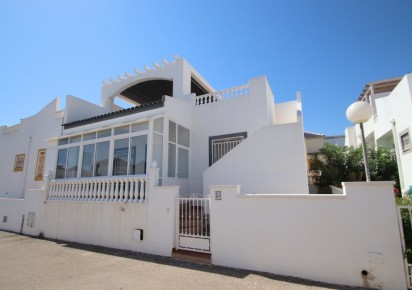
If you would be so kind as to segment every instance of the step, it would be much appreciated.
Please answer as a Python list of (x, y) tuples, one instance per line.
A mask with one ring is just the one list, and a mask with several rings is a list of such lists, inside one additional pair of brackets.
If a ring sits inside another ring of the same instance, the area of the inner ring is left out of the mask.
[(203, 264), (211, 265), (211, 254), (192, 251), (186, 250), (177, 249), (173, 249), (172, 253), (172, 257), (173, 259), (196, 263)]

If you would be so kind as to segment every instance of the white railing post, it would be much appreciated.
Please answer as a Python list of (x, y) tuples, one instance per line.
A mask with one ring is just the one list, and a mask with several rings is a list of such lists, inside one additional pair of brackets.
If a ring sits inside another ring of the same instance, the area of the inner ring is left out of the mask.
[(128, 202), (132, 202), (133, 200), (133, 182), (134, 178), (129, 178), (127, 182), (128, 186), (127, 193), (127, 200)]
[(133, 198), (133, 202), (138, 202), (138, 190), (139, 186), (138, 181), (139, 183), (138, 179), (134, 179), (134, 185)]
[(112, 178), (110, 181), (110, 197), (109, 201), (112, 202), (114, 198), (114, 181)]
[(95, 179), (92, 184), (93, 189), (92, 192), (91, 198), (88, 200), (95, 201), (96, 199), (96, 195), (97, 183)]
[(102, 183), (100, 179), (98, 180), (97, 181), (97, 185), (96, 196), (95, 201), (99, 201), (101, 197), (101, 183)]
[(119, 182), (120, 183), (118, 179), (115, 179), (114, 183), (115, 182), (114, 198), (114, 202), (117, 202), (118, 200)]

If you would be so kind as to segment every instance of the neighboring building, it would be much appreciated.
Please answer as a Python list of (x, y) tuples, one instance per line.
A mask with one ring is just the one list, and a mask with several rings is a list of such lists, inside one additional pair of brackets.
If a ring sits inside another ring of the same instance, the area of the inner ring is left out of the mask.
[[(373, 109), (373, 116), (364, 124), (365, 138), (368, 145), (375, 146), (381, 146), (395, 150), (397, 158), (400, 183), (402, 194), (407, 194), (412, 186), (412, 150), (410, 134), (411, 134), (412, 122), (412, 74), (410, 73), (402, 77), (372, 82), (366, 84), (358, 100), (370, 103)], [(361, 142), (361, 137), (359, 125), (347, 128), (345, 132), (345, 144), (349, 146), (360, 146)]]
[(341, 147), (345, 146), (345, 135), (335, 135), (333, 136), (325, 136), (324, 141), (324, 143), (328, 143), (336, 145)]
[(323, 145), (327, 143), (334, 144), (341, 147), (345, 146), (345, 135), (326, 136), (322, 134), (315, 133), (309, 132), (304, 132), (305, 144), (307, 155), (307, 162), (309, 191), (313, 194), (318, 192), (317, 187), (313, 185), (320, 181), (319, 180), (321, 173), (318, 168), (318, 164), (315, 158), (315, 156), (323, 146)]

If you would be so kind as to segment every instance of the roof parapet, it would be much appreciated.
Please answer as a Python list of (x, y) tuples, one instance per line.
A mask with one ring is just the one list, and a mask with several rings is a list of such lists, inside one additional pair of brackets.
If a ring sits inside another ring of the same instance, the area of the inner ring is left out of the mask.
[(102, 86), (105, 87), (110, 86), (115, 83), (117, 83), (121, 81), (129, 79), (138, 75), (144, 74), (169, 65), (174, 63), (181, 59), (178, 55), (174, 54), (173, 57), (174, 60), (171, 62), (167, 61), (164, 57), (160, 65), (156, 60), (153, 64), (153, 68), (149, 67), (148, 65), (144, 65), (143, 69), (145, 70), (143, 71), (137, 68), (134, 70), (135, 74), (130, 74), (132, 73), (127, 72), (123, 75), (119, 74), (115, 80), (112, 76), (109, 80), (103, 80), (102, 82)]

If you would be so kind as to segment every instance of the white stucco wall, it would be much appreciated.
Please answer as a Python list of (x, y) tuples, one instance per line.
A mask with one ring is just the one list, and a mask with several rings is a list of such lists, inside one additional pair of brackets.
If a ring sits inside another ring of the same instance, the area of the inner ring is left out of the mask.
[(66, 96), (66, 102), (64, 118), (64, 123), (68, 123), (84, 119), (91, 117), (100, 115), (106, 113), (106, 109), (105, 108), (86, 101), (70, 95)]
[[(385, 289), (406, 289), (406, 282), (396, 210), (391, 182), (373, 182), (369, 183), (343, 183), (345, 195), (241, 195), (239, 186), (210, 186), (210, 193), (212, 198), (211, 213), (211, 230), (212, 264), (248, 269), (304, 278), (338, 284)], [(215, 200), (215, 191), (221, 191), (222, 200)], [(361, 274), (362, 269), (371, 273), (364, 279)]]
[[(60, 134), (62, 120), (61, 115), (57, 113), (59, 100), (55, 99), (35, 115), (21, 120), (21, 123), (12, 127), (8, 127), (4, 126), (0, 127), (0, 142), (1, 146), (0, 159), (0, 197), (19, 198), (23, 198), (25, 189), (39, 189), (43, 187), (43, 181), (34, 181), (38, 150), (44, 148), (48, 147), (47, 139), (54, 137)], [(25, 154), (24, 168), (23, 171), (13, 172), (16, 154)], [(46, 160), (51, 157), (46, 150)], [(45, 170), (44, 175), (48, 172)]]
[(298, 108), (298, 101), (290, 101), (288, 102), (280, 103), (276, 104), (275, 109), (276, 120), (276, 124), (282, 124), (286, 123), (297, 122), (298, 120), (297, 112)]
[(203, 171), (209, 167), (209, 137), (242, 132), (247, 132), (248, 136), (252, 135), (257, 130), (261, 127), (271, 125), (275, 123), (275, 108), (273, 95), (265, 77), (257, 77), (249, 80), (249, 88), (250, 94), (203, 105), (195, 106), (193, 116), (193, 123), (191, 127), (191, 142), (193, 164), (190, 178), (191, 182), (189, 186), (190, 192), (205, 193), (203, 190)]
[[(60, 201), (48, 201), (45, 205), (41, 231), (48, 238), (64, 240), (129, 250), (166, 256), (170, 256), (174, 246), (175, 218), (175, 205), (179, 190), (179, 187), (155, 187), (150, 192), (149, 203), (143, 203), (78, 202)], [(132, 240), (133, 229), (143, 229), (143, 241)]]
[[(22, 233), (35, 236), (42, 234), (48, 238), (116, 248), (166, 256), (170, 256), (175, 242), (175, 206), (179, 191), (179, 187), (154, 187), (150, 192), (149, 203), (127, 203), (56, 201), (46, 200), (46, 191), (38, 190), (32, 190), (26, 193), (26, 199), (14, 199), (4, 198), (0, 199), (0, 229), (19, 233), (22, 228)], [(144, 229), (143, 241), (132, 240), (133, 229)], [(27, 222), (29, 212), (35, 213), (35, 222), (33, 227), (28, 227)], [(6, 215), (7, 222), (2, 221)], [(24, 221), (22, 226), (23, 214)]]
[(322, 147), (324, 143), (324, 137), (320, 137), (318, 138), (306, 138), (305, 141), (306, 150), (308, 154), (311, 153), (315, 153), (319, 152), (319, 149), (322, 148)]
[[(0, 229), (36, 236), (39, 234), (42, 221), (43, 208), (46, 195), (45, 190), (27, 190), (25, 194), (25, 199), (7, 198), (0, 198)], [(29, 213), (34, 214), (34, 223), (28, 225)], [(8, 221), (3, 221), (5, 216)]]
[(306, 166), (306, 155), (304, 147), (303, 129), (301, 123), (290, 123), (290, 124), (266, 126), (258, 130), (204, 172), (204, 192), (207, 192), (209, 185), (222, 184), (237, 184), (241, 185), (241, 193), (249, 193), (308, 194), (308, 188)]

